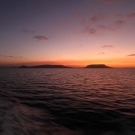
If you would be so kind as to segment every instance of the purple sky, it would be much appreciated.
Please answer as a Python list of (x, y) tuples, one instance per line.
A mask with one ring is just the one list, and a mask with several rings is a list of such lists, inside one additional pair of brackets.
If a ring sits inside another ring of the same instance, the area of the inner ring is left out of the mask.
[(103, 63), (111, 66), (122, 67), (128, 67), (135, 66), (135, 0), (0, 0), (0, 58), (0, 65), (33, 64), (60, 64), (78, 66), (83, 66), (89, 64)]

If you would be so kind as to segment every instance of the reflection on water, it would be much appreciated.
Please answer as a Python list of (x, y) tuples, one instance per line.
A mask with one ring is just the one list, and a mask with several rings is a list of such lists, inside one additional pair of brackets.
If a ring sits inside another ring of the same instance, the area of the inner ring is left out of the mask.
[(135, 69), (0, 69), (0, 134), (5, 135), (134, 135), (135, 133)]

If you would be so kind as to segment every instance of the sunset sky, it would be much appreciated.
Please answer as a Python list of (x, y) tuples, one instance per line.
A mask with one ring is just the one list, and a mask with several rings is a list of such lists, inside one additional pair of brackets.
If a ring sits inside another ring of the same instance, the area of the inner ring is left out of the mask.
[(89, 64), (105, 64), (109, 66), (116, 67), (135, 67), (135, 0), (0, 0), (0, 66), (11, 65), (20, 65), (24, 64), (27, 65), (50, 64), (61, 64), (69, 66), (83, 67)]

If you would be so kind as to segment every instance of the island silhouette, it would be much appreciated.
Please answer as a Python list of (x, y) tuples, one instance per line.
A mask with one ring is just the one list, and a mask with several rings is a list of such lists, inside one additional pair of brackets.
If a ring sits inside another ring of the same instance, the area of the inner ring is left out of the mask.
[(112, 68), (108, 66), (107, 66), (104, 64), (90, 64), (92, 65), (88, 65), (84, 68)]
[[(18, 68), (72, 68), (74, 67), (70, 67), (62, 65), (51, 65), (47, 64), (45, 65), (41, 65), (29, 66), (23, 65)], [(82, 67), (85, 68), (112, 68), (108, 66), (107, 66), (104, 64), (92, 64), (90, 65), (85, 66), (87, 67)]]
[(20, 68), (72, 68), (67, 66), (61, 65), (43, 65), (29, 66), (24, 65), (19, 67)]

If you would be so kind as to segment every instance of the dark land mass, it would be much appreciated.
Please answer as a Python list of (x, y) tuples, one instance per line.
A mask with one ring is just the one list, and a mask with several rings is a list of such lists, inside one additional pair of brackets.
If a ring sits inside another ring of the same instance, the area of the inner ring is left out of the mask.
[(84, 68), (112, 68), (108, 66), (107, 66), (104, 64), (90, 64), (92, 65), (88, 65)]
[(72, 67), (68, 67), (63, 65), (43, 65), (31, 66), (27, 66), (24, 65), (19, 67), (20, 68), (70, 68)]

